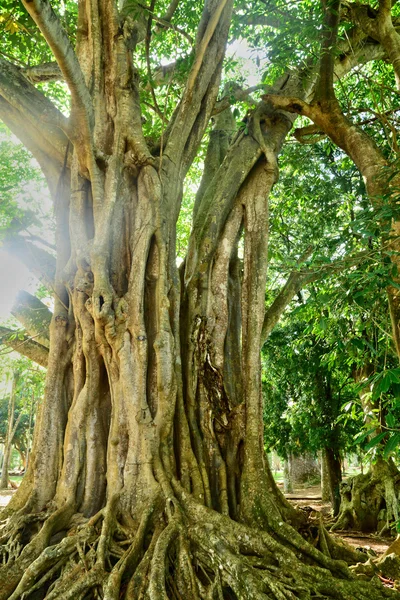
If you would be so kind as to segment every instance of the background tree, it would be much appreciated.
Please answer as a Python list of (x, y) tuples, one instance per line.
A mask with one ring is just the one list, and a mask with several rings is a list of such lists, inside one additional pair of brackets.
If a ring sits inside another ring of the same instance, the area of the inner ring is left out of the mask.
[[(5, 356), (0, 358), (2, 373), (7, 372), (16, 372), (18, 376), (14, 391), (14, 423), (16, 424), (12, 442), (12, 444), (20, 456), (20, 463), (25, 471), (29, 458), (29, 454), (32, 443), (32, 436), (37, 407), (43, 395), (44, 382), (45, 372), (32, 362), (25, 358), (18, 358)], [(5, 395), (0, 401), (0, 440), (4, 443), (8, 426), (8, 421), (7, 417), (10, 395)]]
[[(280, 456), (287, 458), (292, 454), (302, 455), (308, 452), (315, 456), (321, 451), (322, 469), (322, 483), (326, 485), (327, 500), (331, 501), (334, 515), (338, 515), (340, 503), (339, 487), (342, 476), (341, 466), (344, 454), (353, 444), (353, 439), (362, 425), (362, 420), (348, 419), (345, 426), (338, 421), (342, 406), (353, 400), (356, 393), (354, 383), (350, 376), (350, 369), (344, 370), (342, 365), (328, 363), (330, 349), (324, 341), (311, 332), (304, 314), (299, 313), (296, 322), (291, 321), (285, 326), (278, 327), (271, 336), (263, 350), (264, 361), (265, 425), (264, 435), (267, 447), (275, 449)], [(320, 315), (317, 321), (313, 319), (312, 325), (313, 329), (319, 327)]]
[(22, 466), (26, 468), (31, 445), (33, 428), (37, 406), (43, 394), (44, 376), (44, 371), (31, 363), (28, 359), (2, 356), (0, 360), (2, 376), (12, 380), (9, 392), (0, 399), (0, 439), (4, 446), (1, 483), (3, 489), (7, 488), (9, 483), (8, 474), (12, 450), (14, 446), (20, 455)]
[(19, 375), (18, 371), (14, 371), (12, 374), (12, 387), (8, 401), (6, 425), (6, 430), (4, 440), (4, 450), (0, 485), (0, 489), (7, 489), (9, 482), (9, 476), (8, 474), (12, 445), (16, 429), (19, 425), (20, 417), (14, 420), (15, 406), (16, 388), (18, 383)]

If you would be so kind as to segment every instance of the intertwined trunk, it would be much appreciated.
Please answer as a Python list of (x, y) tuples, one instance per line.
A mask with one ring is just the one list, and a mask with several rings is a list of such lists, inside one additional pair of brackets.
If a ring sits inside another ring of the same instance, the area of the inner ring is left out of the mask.
[[(251, 116), (248, 129), (229, 141), (230, 113), (220, 111), (209, 145), (203, 181), (197, 196), (187, 258), (178, 270), (176, 255), (176, 229), (184, 180), (215, 106), (233, 2), (207, 0), (199, 26), (194, 57), (183, 96), (158, 144), (150, 150), (142, 131), (135, 49), (140, 40), (140, 20), (131, 15), (123, 18), (109, 0), (80, 2), (76, 55), (47, 0), (32, 0), (24, 4), (48, 41), (71, 92), (73, 110), (68, 121), (60, 115), (48, 126), (54, 110), (8, 65), (0, 64), (0, 75), (11, 71), (24, 95), (15, 106), (11, 80), (0, 79), (2, 116), (33, 151), (46, 174), (55, 200), (57, 257), (49, 352), (40, 354), (48, 369), (45, 397), (38, 418), (28, 472), (4, 516), (1, 538), (0, 598), (12, 600), (35, 593), (46, 600), (76, 598), (233, 599), (321, 597), (369, 599), (390, 596), (391, 592), (358, 580), (342, 560), (357, 561), (360, 555), (334, 543), (322, 527), (306, 529), (309, 542), (297, 531), (306, 521), (276, 489), (263, 449), (260, 350), (264, 335), (276, 318), (264, 319), (268, 240), (268, 194), (277, 177), (277, 155), (293, 121), (261, 103)], [(27, 110), (31, 93), (45, 124), (39, 136), (34, 115), (22, 129), (15, 112)], [(286, 81), (289, 91), (305, 91), (304, 82), (295, 77)], [(42, 139), (51, 141), (54, 152), (44, 160)]]

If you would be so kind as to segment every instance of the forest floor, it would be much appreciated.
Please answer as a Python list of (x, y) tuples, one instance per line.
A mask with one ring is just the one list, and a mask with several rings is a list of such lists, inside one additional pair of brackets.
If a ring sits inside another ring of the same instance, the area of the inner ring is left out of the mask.
[[(330, 503), (322, 502), (321, 495), (321, 486), (297, 487), (292, 494), (286, 494), (287, 498), (295, 505), (307, 510), (310, 514), (311, 518), (318, 518), (320, 513), (327, 527), (331, 522), (331, 510)], [(393, 540), (389, 538), (384, 538), (369, 534), (363, 534), (359, 532), (345, 531), (347, 532), (337, 532), (332, 534), (343, 539), (352, 546), (358, 548), (366, 548), (371, 549), (378, 555), (383, 554)], [(14, 489), (0, 490), (0, 508), (6, 506), (15, 492), (15, 488)], [(283, 488), (283, 484), (278, 481), (278, 487)]]
[(9, 489), (5, 490), (0, 490), (0, 508), (1, 508), (7, 505), (15, 491), (17, 491), (14, 489)]
[[(310, 514), (311, 518), (317, 518), (321, 512), (323, 520), (327, 527), (332, 523), (331, 514), (331, 507), (330, 503), (323, 502), (321, 498), (321, 486), (307, 486), (294, 489), (293, 493), (285, 495), (293, 504), (307, 510)], [(331, 534), (342, 539), (355, 548), (364, 548), (373, 550), (378, 556), (384, 553), (393, 540), (387, 537), (383, 538), (376, 535), (357, 532), (345, 531), (347, 532), (336, 532)], [(284, 485), (278, 482), (278, 487), (282, 490)]]

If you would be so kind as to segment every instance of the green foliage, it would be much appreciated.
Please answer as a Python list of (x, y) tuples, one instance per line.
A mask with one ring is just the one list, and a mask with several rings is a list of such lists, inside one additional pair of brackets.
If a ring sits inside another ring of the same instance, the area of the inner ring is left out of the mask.
[(18, 223), (22, 224), (25, 212), (30, 210), (33, 219), (32, 209), (38, 210), (38, 205), (34, 206), (34, 201), (32, 197), (32, 192), (39, 189), (43, 184), (43, 177), (33, 162), (30, 154), (21, 144), (17, 144), (12, 138), (5, 126), (0, 123), (0, 194), (1, 198), (0, 207), (0, 241), (5, 232), (10, 230), (10, 226)]
[(45, 370), (39, 367), (26, 358), (20, 357), (0, 356), (0, 375), (3, 382), (3, 387), (6, 384), (5, 388), (0, 396), (0, 443), (4, 442), (8, 424), (8, 409), (11, 391), (11, 384), (14, 374), (16, 374), (15, 403), (14, 424), (18, 419), (18, 424), (13, 441), (13, 445), (23, 452), (27, 450), (31, 441), (32, 430), (38, 405), (43, 395), (44, 390)]
[(302, 315), (275, 329), (263, 350), (263, 386), (265, 401), (264, 415), (265, 419), (265, 444), (270, 449), (275, 449), (281, 457), (286, 457), (289, 453), (302, 454), (309, 451), (314, 453), (324, 447), (331, 447), (339, 451), (351, 446), (353, 437), (362, 423), (361, 419), (350, 420), (338, 427), (337, 420), (343, 403), (351, 401), (356, 394), (356, 386), (351, 378), (349, 367), (345, 370), (337, 365), (331, 366), (327, 360), (331, 349), (326, 342), (307, 332), (307, 323)]

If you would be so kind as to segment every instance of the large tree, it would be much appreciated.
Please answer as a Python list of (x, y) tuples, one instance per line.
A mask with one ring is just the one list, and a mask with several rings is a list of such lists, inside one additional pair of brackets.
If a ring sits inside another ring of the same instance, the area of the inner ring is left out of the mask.
[[(43, 320), (28, 317), (39, 312), (34, 299), (25, 296), (19, 309), (33, 338), (18, 346), (48, 368), (45, 398), (41, 406), (28, 473), (4, 514), (0, 598), (38, 597), (55, 598), (261, 598), (398, 598), (398, 593), (356, 578), (343, 559), (356, 562), (361, 557), (333, 541), (321, 527), (316, 538), (306, 541), (299, 532), (305, 520), (277, 491), (263, 449), (260, 348), (286, 305), (308, 277), (295, 270), (266, 313), (265, 292), (268, 258), (268, 195), (278, 177), (277, 157), (295, 118), (264, 101), (256, 102), (237, 132), (229, 104), (249, 94), (233, 86), (219, 99), (222, 69), (232, 16), (233, 0), (182, 1), (142, 3), (86, 0), (59, 5), (48, 0), (22, 0), (31, 20), (15, 6), (8, 18), (21, 14), (10, 35), (22, 27), (32, 36), (37, 27), (47, 44), (56, 63), (22, 65), (11, 58), (0, 58), (0, 117), (38, 159), (54, 200), (57, 260), (31, 239), (15, 233), (4, 242), (31, 266), (55, 295), (49, 340), (42, 330), (48, 313), (41, 307)], [(326, 7), (327, 19), (320, 62), (314, 53), (297, 69), (271, 71), (278, 78), (267, 91), (289, 97), (306, 102), (330, 88), (334, 70), (338, 79), (357, 65), (385, 56), (385, 49), (354, 23), (355, 42), (342, 41), (340, 57), (330, 51), (337, 44), (330, 21), (340, 6)], [(214, 122), (209, 138), (202, 180), (194, 203), (192, 226), (186, 258), (178, 269), (176, 251), (177, 226), (185, 177), (199, 151), (211, 118)], [(237, 6), (242, 26), (285, 26), (285, 15), (278, 3), (274, 12), (265, 2), (254, 20), (245, 2)], [(155, 52), (159, 60), (168, 35), (184, 37), (189, 52), (153, 76), (151, 70)], [(35, 84), (61, 78), (71, 94), (71, 108), (67, 118)], [(300, 14), (310, 13), (314, 33), (322, 19), (318, 2), (304, 2)], [(168, 80), (162, 106), (154, 86)], [(150, 106), (155, 115), (153, 129), (144, 114)], [(176, 70), (180, 84), (169, 90)], [(3, 340), (11, 345), (13, 340), (3, 331)]]

